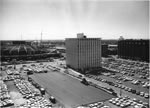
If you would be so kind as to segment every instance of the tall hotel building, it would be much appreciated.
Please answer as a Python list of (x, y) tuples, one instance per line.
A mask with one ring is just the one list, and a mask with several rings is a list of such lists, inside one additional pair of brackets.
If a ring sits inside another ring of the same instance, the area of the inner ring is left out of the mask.
[(77, 70), (84, 70), (88, 69), (101, 67), (101, 39), (99, 38), (85, 38), (87, 37), (83, 35), (85, 34), (80, 33), (82, 34), (77, 34), (77, 38), (67, 38), (65, 42), (66, 42), (66, 62), (67, 66), (68, 66)]

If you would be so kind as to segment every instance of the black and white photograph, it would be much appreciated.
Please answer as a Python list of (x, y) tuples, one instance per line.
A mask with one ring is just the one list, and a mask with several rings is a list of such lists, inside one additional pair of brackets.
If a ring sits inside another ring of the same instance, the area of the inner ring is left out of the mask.
[(149, 36), (149, 0), (0, 0), (0, 108), (150, 108), (150, 94), (149, 90), (150, 86), (150, 72), (149, 45), (150, 41)]

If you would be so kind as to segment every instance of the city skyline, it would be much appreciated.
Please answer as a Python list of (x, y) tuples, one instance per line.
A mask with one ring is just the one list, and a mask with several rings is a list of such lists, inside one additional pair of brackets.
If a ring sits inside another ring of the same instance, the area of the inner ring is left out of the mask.
[(0, 39), (3, 40), (40, 40), (42, 31), (42, 40), (50, 39), (63, 40), (66, 38), (76, 38), (76, 33), (84, 33), (87, 37), (94, 38), (96, 37), (104, 39), (119, 39), (120, 36), (122, 36), (126, 39), (149, 39), (149, 1), (123, 1), (125, 0), (120, 1), (86, 0), (71, 0), (73, 1), (67, 0), (30, 0), (0, 0), (0, 13), (2, 17), (0, 17)]

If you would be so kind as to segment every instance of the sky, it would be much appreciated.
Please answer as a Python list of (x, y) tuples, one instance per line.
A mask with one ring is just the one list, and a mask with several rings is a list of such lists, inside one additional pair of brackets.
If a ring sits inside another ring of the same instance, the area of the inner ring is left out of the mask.
[(121, 35), (126, 39), (149, 39), (149, 1), (123, 0), (114, 1), (108, 0), (50, 0), (0, 0), (0, 40), (21, 40), (19, 39), (26, 40), (32, 40), (36, 39), (37, 40), (41, 38), (41, 31), (42, 33), (42, 39), (55, 39), (76, 38), (76, 33), (84, 33), (88, 37), (107, 39), (118, 39)]

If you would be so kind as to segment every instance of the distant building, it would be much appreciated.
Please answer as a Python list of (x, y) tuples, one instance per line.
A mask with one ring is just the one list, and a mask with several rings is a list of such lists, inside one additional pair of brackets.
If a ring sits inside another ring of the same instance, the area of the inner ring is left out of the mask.
[(101, 44), (102, 52), (102, 57), (108, 57), (108, 45), (107, 44), (103, 44), (102, 46)]
[(33, 60), (44, 59), (52, 57), (61, 57), (61, 54), (59, 53), (48, 53), (50, 52), (44, 49), (40, 49), (36, 47), (31, 45), (32, 42), (30, 41), (23, 41), (17, 40), (19, 41), (15, 40), (17, 41), (3, 41), (2, 45), (0, 51), (1, 49), (1, 53), (0, 60), (3, 61), (10, 61), (14, 59), (19, 60), (17, 61), (22, 60)]
[(114, 44), (116, 45), (109, 44), (108, 47), (108, 55), (117, 55), (118, 47), (118, 45)]
[(8, 46), (13, 44), (12, 41), (8, 41), (4, 40), (2, 41), (0, 41), (0, 46), (7, 46), (8, 44)]
[(66, 48), (64, 47), (56, 47), (56, 51), (57, 50), (61, 53), (66, 53)]
[(67, 38), (66, 41), (66, 62), (67, 66), (71, 67), (72, 68), (79, 70), (86, 70), (88, 69), (101, 67), (101, 39), (99, 38), (91, 38), (81, 37), (83, 38), (79, 37), (81, 38)]
[(118, 56), (121, 58), (129, 59), (138, 60), (145, 61), (149, 62), (149, 40), (135, 40), (129, 39), (131, 40), (127, 39), (129, 40), (119, 40), (118, 43)]
[(25, 44), (26, 42), (27, 41), (23, 41), (17, 40), (19, 41), (13, 41), (11, 42), (15, 45), (20, 44)]

